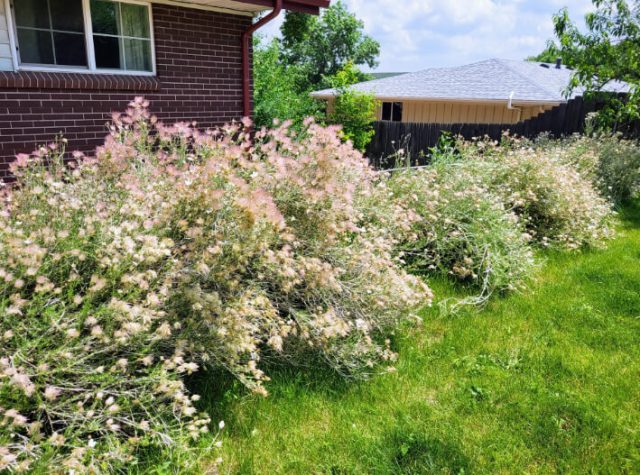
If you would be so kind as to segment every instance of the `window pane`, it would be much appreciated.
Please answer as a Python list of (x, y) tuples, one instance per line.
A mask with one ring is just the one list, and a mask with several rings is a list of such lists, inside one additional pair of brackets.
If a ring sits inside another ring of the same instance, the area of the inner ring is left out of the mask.
[(399, 102), (398, 102), (393, 104), (393, 116), (392, 120), (396, 122), (402, 122), (403, 104)]
[(47, 0), (19, 0), (14, 3), (15, 14), (17, 26), (39, 28), (50, 28)]
[(96, 36), (94, 38), (94, 44), (96, 64), (97, 68), (116, 69), (120, 69), (123, 67), (120, 56), (120, 39), (112, 37)]
[(392, 118), (392, 103), (386, 102), (384, 102), (382, 108), (382, 120), (385, 121), (390, 121)]
[(120, 34), (118, 27), (118, 19), (119, 15), (118, 8), (119, 4), (112, 2), (93, 0), (91, 2), (91, 14), (93, 30), (94, 33), (98, 33), (116, 35)]
[(50, 0), (50, 6), (52, 26), (54, 30), (72, 31), (79, 32), (84, 32), (84, 20), (82, 8), (82, 0)]
[(28, 30), (17, 28), (20, 59), (22, 63), (45, 64), (55, 64), (53, 52), (51, 33), (48, 31)]
[(141, 38), (150, 38), (149, 17), (147, 6), (122, 3), (120, 3), (122, 19), (122, 34), (125, 36), (129, 36)]
[(56, 62), (58, 65), (73, 66), (87, 66), (87, 58), (85, 46), (85, 39), (83, 34), (63, 33), (54, 33), (54, 41), (56, 57)]
[(152, 71), (150, 42), (146, 40), (136, 40), (124, 39), (124, 48), (126, 61), (125, 62), (127, 70), (142, 71)]

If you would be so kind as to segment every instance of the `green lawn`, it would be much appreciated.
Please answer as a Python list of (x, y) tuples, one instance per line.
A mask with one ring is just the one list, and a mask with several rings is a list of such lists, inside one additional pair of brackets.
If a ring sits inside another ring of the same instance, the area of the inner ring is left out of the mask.
[[(382, 374), (364, 383), (347, 384), (319, 370), (275, 372), (268, 399), (240, 393), (236, 384), (210, 394), (212, 413), (226, 421), (222, 456), (228, 473), (301, 474), (560, 473), (640, 473), (640, 206), (627, 208), (621, 215), (620, 235), (606, 250), (577, 254), (547, 254), (538, 277), (525, 294), (495, 299), (481, 311), (466, 310), (453, 316), (442, 315), (436, 307), (423, 311), (424, 325), (397, 336), (396, 343), (400, 356), (395, 373)], [(445, 282), (431, 282), (440, 298), (456, 295), (456, 290)]]

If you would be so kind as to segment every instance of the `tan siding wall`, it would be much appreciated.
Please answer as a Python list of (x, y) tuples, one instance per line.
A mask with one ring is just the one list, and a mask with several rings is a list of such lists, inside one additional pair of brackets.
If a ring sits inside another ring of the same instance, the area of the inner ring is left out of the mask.
[[(465, 102), (430, 102), (408, 101), (403, 103), (403, 122), (453, 124), (469, 123), (492, 124), (512, 124), (535, 117), (545, 111), (550, 110), (553, 106), (534, 106), (522, 107), (522, 112), (508, 109), (506, 104), (489, 104)], [(335, 101), (330, 98), (327, 102), (327, 113), (333, 112)], [(377, 118), (381, 121), (382, 109), (381, 102), (377, 110)]]
[[(545, 106), (523, 107), (521, 115), (518, 110), (509, 110), (506, 104), (496, 104), (437, 102), (423, 102), (412, 101), (403, 103), (403, 122), (432, 123), (453, 124), (451, 123), (511, 124), (534, 117), (551, 107)], [(378, 109), (378, 118), (381, 118), (381, 109)]]
[(0, 0), (0, 71), (13, 71), (13, 63), (10, 45), (8, 23), (5, 10), (5, 4), (4, 0)]

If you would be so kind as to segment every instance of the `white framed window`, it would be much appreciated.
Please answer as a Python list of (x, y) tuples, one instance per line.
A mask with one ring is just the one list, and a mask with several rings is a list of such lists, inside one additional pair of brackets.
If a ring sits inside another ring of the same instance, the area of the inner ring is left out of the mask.
[(114, 74), (155, 75), (156, 69), (151, 6), (149, 0), (6, 0), (11, 24), (14, 65), (20, 70), (39, 71), (84, 72)]
[(403, 103), (399, 102), (383, 102), (382, 107), (381, 116), (381, 120), (384, 121), (402, 122), (403, 107)]

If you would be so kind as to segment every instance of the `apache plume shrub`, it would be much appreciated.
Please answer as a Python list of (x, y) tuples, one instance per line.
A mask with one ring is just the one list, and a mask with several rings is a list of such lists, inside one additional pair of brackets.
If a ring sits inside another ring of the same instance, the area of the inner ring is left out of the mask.
[[(93, 158), (76, 154), (73, 165), (65, 165), (55, 145), (32, 156), (20, 156), (13, 167), (18, 186), (3, 190), (0, 222), (0, 470), (26, 470), (30, 464), (45, 463), (62, 471), (107, 472), (135, 462), (142, 450), (183, 451), (209, 427), (209, 418), (195, 409), (196, 394), (190, 394), (182, 379), (203, 366), (225, 367), (252, 389), (262, 393), (264, 355), (290, 363), (311, 353), (322, 356), (337, 372), (354, 377), (365, 375), (378, 362), (395, 358), (384, 335), (418, 306), (430, 302), (431, 293), (423, 283), (401, 270), (393, 256), (395, 236), (382, 225), (404, 214), (392, 205), (376, 208), (380, 179), (352, 147), (341, 143), (334, 128), (325, 129), (309, 122), (303, 136), (297, 137), (285, 125), (273, 131), (262, 130), (251, 144), (241, 125), (201, 133), (185, 123), (165, 128), (148, 115), (146, 101), (137, 99), (124, 116), (115, 115), (110, 137)], [(185, 465), (195, 457), (178, 457)]]
[(607, 197), (616, 205), (626, 202), (638, 195), (640, 188), (640, 146), (637, 141), (627, 140), (617, 135), (610, 135), (600, 134), (593, 137), (578, 136), (557, 144), (554, 148), (565, 157), (568, 163), (576, 167), (585, 176), (590, 179), (603, 196)]
[(600, 246), (613, 232), (610, 223), (612, 214), (611, 205), (577, 169), (568, 163), (559, 149), (547, 147), (536, 147), (507, 138), (504, 144), (498, 145), (487, 142), (461, 144), (462, 160), (468, 161), (473, 174), (482, 185), (501, 198), (506, 208), (511, 210), (519, 217), (534, 240), (544, 247), (575, 249), (590, 246)]
[(473, 300), (480, 304), (495, 291), (514, 290), (521, 287), (533, 268), (533, 256), (528, 244), (528, 239), (514, 214), (506, 210), (500, 200), (476, 182), (476, 177), (460, 163), (436, 164), (428, 169), (408, 170), (394, 174), (388, 183), (395, 200), (404, 208), (409, 210), (417, 216), (409, 233), (404, 234), (405, 238), (400, 247), (410, 269), (422, 273), (442, 273), (479, 287), (482, 292)]

